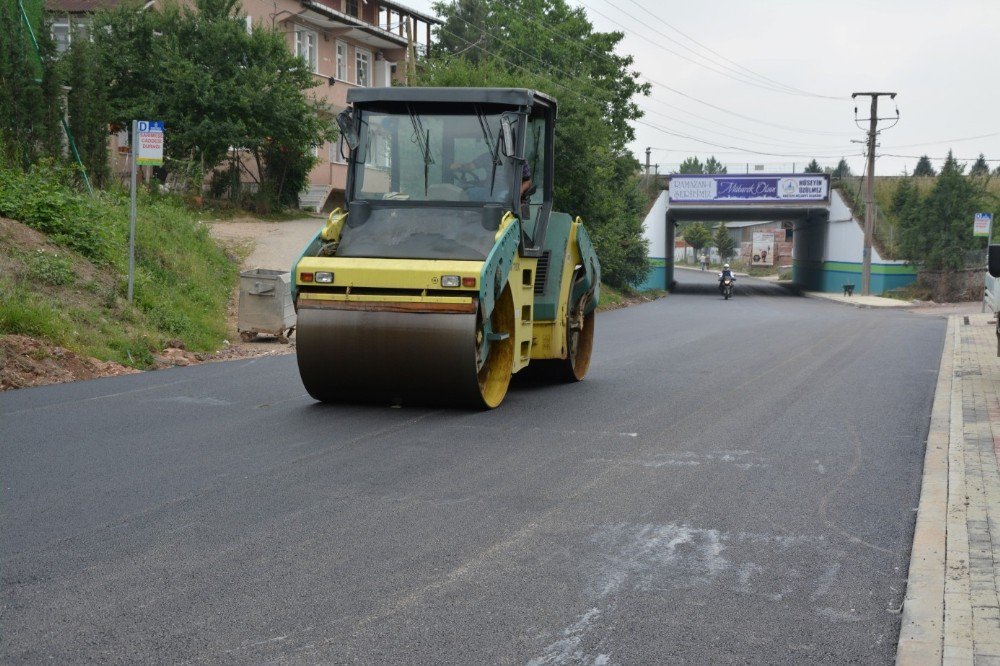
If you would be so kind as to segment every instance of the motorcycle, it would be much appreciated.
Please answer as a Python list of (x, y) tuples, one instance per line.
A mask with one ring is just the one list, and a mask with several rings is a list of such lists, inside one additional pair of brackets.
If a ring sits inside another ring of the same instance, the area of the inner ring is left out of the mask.
[(733, 286), (734, 278), (726, 276), (721, 279), (720, 286), (720, 290), (726, 301), (733, 295)]

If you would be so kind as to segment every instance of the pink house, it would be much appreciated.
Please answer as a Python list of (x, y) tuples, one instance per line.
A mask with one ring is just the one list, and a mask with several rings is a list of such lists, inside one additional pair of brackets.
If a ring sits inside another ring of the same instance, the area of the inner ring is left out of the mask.
[[(315, 85), (310, 92), (324, 105), (332, 120), (346, 105), (347, 90), (353, 87), (387, 86), (406, 83), (408, 62), (427, 53), (430, 43), (432, 26), (442, 22), (438, 19), (389, 0), (241, 0), (248, 31), (264, 26), (279, 30), (286, 35), (289, 48), (304, 59), (313, 73)], [(346, 163), (339, 144), (329, 142), (314, 148), (318, 163), (310, 174), (308, 189), (300, 195), (300, 207), (315, 210), (329, 209), (342, 204), (346, 179)], [(122, 0), (46, 0), (46, 9), (52, 22), (52, 32), (58, 47), (64, 49), (74, 39), (85, 33), (88, 16), (97, 9), (117, 6)], [(145, 7), (157, 4), (159, 0), (150, 0)]]

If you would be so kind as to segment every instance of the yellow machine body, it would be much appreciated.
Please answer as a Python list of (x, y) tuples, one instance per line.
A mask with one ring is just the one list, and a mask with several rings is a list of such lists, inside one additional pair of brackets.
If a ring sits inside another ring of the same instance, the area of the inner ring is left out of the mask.
[(504, 398), (513, 375), (533, 362), (547, 362), (563, 380), (582, 380), (589, 364), (601, 265), (580, 220), (551, 211), (555, 100), (539, 92), (520, 89), (388, 89), (349, 90), (354, 108), (337, 117), (350, 151), (346, 197), (350, 210), (335, 209), (293, 267), (293, 294), (298, 315), (296, 349), (300, 374), (307, 391), (320, 401), (432, 402), (496, 408)]

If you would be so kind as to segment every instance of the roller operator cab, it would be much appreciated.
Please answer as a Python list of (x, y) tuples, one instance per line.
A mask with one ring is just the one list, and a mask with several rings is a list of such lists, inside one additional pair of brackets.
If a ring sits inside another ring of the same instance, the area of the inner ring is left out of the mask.
[(346, 210), (335, 210), (295, 264), (293, 291), (297, 312), (297, 359), (302, 380), (309, 394), (319, 401), (428, 402), (496, 407), (504, 400), (512, 375), (533, 362), (545, 362), (554, 373), (572, 381), (583, 379), (589, 365), (600, 282), (600, 264), (580, 219), (552, 211), (555, 100), (537, 91), (519, 89), (424, 88), (351, 88), (347, 101), (353, 107), (337, 116), (345, 144), (349, 147)]

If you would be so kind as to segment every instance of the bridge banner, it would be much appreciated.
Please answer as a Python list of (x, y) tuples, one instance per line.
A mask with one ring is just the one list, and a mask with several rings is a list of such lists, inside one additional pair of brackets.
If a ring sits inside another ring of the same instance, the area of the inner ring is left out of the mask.
[(677, 174), (671, 176), (669, 182), (669, 203), (737, 203), (760, 202), (773, 203), (824, 202), (829, 200), (829, 176), (825, 174), (751, 175), (725, 175)]

